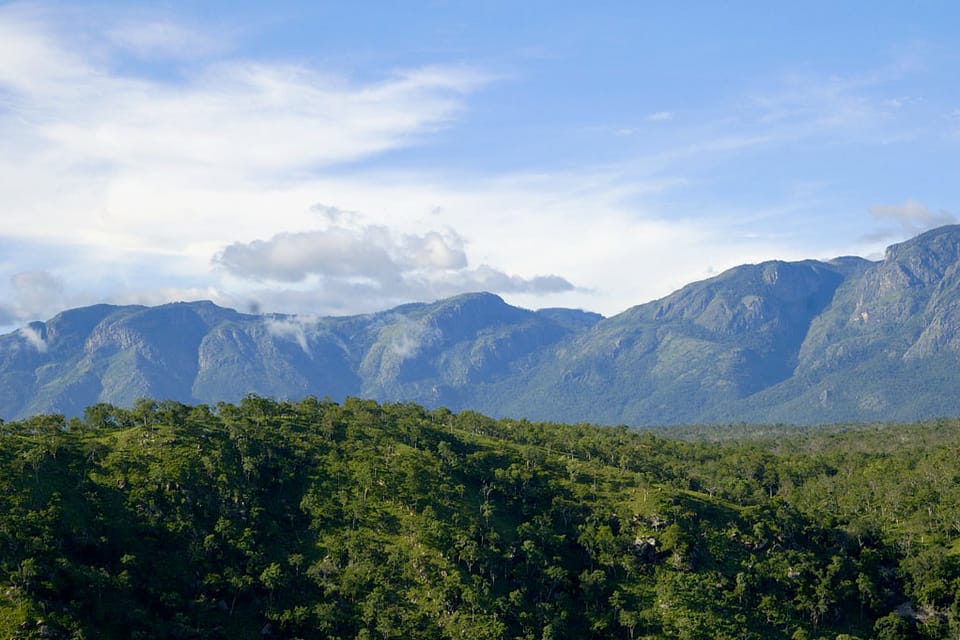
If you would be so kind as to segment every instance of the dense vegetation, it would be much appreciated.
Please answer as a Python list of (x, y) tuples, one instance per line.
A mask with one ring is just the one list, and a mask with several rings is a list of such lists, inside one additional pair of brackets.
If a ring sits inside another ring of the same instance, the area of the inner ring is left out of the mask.
[(0, 447), (0, 636), (11, 638), (630, 638), (956, 638), (960, 632), (960, 421), (813, 430), (782, 429), (717, 431), (689, 430), (685, 441), (617, 428), (490, 419), (479, 414), (358, 400), (279, 402), (250, 395), (237, 405), (197, 406), (143, 400), (130, 411), (103, 404), (89, 407), (81, 420), (48, 414), (1, 425)]

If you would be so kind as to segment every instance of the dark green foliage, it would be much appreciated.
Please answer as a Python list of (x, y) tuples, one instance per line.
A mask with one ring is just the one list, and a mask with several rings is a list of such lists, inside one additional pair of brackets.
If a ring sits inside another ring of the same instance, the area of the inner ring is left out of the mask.
[(0, 635), (12, 638), (825, 638), (949, 638), (960, 632), (960, 484), (956, 468), (960, 423), (952, 420), (914, 426), (837, 428), (809, 432), (773, 427), (719, 443), (683, 442), (618, 428), (489, 419), (481, 414), (359, 400), (280, 402), (249, 395), (236, 405), (198, 406), (140, 400), (129, 410), (101, 404), (86, 409), (83, 420), (44, 415), (0, 426)]

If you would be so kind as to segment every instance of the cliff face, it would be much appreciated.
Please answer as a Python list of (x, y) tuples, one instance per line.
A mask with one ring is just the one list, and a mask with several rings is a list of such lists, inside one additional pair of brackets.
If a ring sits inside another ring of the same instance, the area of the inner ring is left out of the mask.
[(960, 413), (960, 376), (953, 375), (960, 356), (960, 226), (942, 227), (890, 248), (880, 263), (849, 257), (830, 261), (774, 262), (741, 266), (610, 318), (570, 309), (515, 309), (493, 294), (468, 294), (430, 304), (411, 304), (377, 314), (336, 318), (241, 314), (206, 302), (169, 304), (154, 308), (102, 306), (71, 310), (0, 338), (0, 416), (7, 419), (39, 412), (77, 413), (99, 400), (128, 406), (138, 397), (169, 398), (189, 402), (235, 401), (249, 392), (289, 399), (311, 394), (339, 399), (352, 395), (539, 419), (636, 424), (739, 421), (819, 422), (849, 420), (897, 420)]

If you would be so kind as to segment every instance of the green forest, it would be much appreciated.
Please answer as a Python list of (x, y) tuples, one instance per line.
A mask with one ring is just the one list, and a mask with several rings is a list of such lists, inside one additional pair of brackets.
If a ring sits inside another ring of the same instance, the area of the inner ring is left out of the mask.
[(547, 640), (552, 638), (809, 639), (934, 639), (960, 636), (960, 420), (903, 425), (861, 425), (808, 428), (737, 426), (653, 431), (533, 422), (350, 398), (341, 403), (313, 398), (287, 403), (249, 395), (237, 404), (198, 405), (140, 400), (129, 410), (102, 403), (87, 408), (81, 419), (46, 414), (0, 425), (0, 636), (5, 638), (472, 639)]

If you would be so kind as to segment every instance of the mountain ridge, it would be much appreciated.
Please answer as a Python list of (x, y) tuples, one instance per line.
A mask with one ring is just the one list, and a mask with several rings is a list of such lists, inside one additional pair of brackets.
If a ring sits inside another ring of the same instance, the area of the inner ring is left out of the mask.
[(880, 262), (846, 255), (832, 260), (770, 261), (736, 267), (610, 317), (576, 309), (520, 309), (491, 293), (469, 293), (429, 303), (412, 303), (376, 313), (335, 317), (246, 314), (205, 301), (168, 303), (157, 307), (101, 305), (69, 310), (0, 337), (0, 418), (9, 419), (41, 412), (76, 414), (97, 401), (127, 406), (140, 396), (202, 404), (236, 400), (249, 393), (285, 398), (313, 395), (341, 400), (349, 395), (474, 410), (496, 416), (638, 425), (741, 421), (806, 423), (875, 420), (911, 420), (960, 413), (960, 384), (951, 373), (960, 361), (960, 226), (951, 224), (889, 247)]

